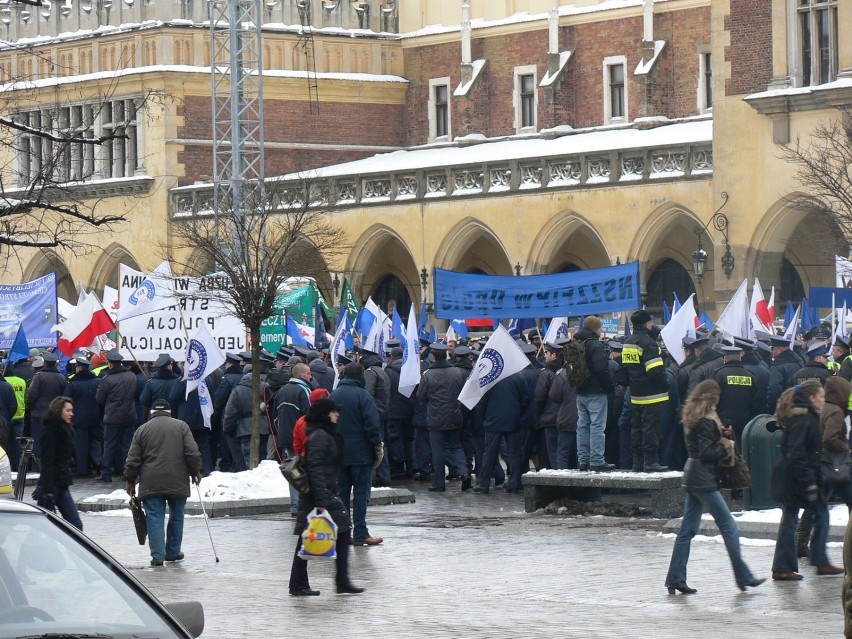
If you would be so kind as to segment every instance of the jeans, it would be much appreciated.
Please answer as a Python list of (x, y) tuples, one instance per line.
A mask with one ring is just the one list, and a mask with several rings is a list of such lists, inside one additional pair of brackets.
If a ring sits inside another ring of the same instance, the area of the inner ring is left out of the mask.
[(607, 394), (578, 394), (576, 399), (578, 412), (577, 444), (578, 448), (578, 459), (581, 464), (587, 463), (593, 466), (601, 466), (605, 464), (605, 432), (607, 417)]
[(42, 493), (37, 501), (38, 505), (54, 512), (58, 510), (65, 521), (82, 531), (83, 527), (81, 519), (74, 500), (70, 493), (69, 487), (58, 487), (53, 495), (53, 507), (48, 508), (49, 504), (46, 502)]
[[(772, 572), (798, 572), (798, 565), (796, 538), (796, 532), (798, 524), (799, 507), (782, 505), (782, 517), (779, 526), (772, 568)], [(829, 516), (827, 506), (818, 499), (811, 507), (813, 519), (813, 530), (810, 546), (810, 561), (812, 565), (817, 566), (829, 565), (826, 548), (828, 534)]]
[(113, 473), (123, 474), (125, 462), (135, 428), (135, 422), (121, 424), (105, 424), (105, 434), (104, 451), (101, 469), (101, 476), (111, 480)]
[[(153, 496), (143, 500), (148, 533), (148, 541), (152, 559), (159, 561), (176, 559), (181, 551), (183, 533), (186, 498), (173, 496)], [(165, 516), (166, 504), (168, 504), (169, 512), (168, 527), (165, 526)]]
[(366, 522), (367, 506), (370, 498), (372, 483), (372, 465), (367, 463), (362, 465), (352, 465), (343, 467), (339, 476), (338, 487), (339, 495), (344, 505), (351, 514), (353, 525), (353, 539), (362, 540), (370, 537)]
[(525, 431), (521, 430), (511, 432), (485, 432), (485, 447), (483, 456), (482, 473), (477, 475), (477, 483), (480, 488), (489, 489), (492, 477), (496, 476), (495, 468), (499, 465), (499, 455), (501, 442), (505, 440), (510, 474), (507, 489), (515, 493), (521, 490), (522, 461)]
[(555, 469), (576, 469), (578, 465), (577, 436), (576, 431), (558, 431), (557, 435), (555, 465)]
[(741, 586), (751, 583), (755, 578), (753, 574), (742, 558), (738, 529), (725, 501), (719, 491), (703, 492), (687, 491), (685, 508), (681, 526), (676, 539), (665, 584), (668, 588), (687, 585), (687, 567), (692, 539), (698, 530), (702, 514), (705, 510), (712, 515), (721, 533), (733, 567), (736, 583)]
[(469, 473), (461, 442), (461, 428), (448, 430), (429, 430), (430, 441), (432, 453), (432, 465), (434, 474), (433, 485), (440, 489), (445, 488), (445, 466), (449, 467), (450, 473), (455, 473), (461, 476), (468, 476)]

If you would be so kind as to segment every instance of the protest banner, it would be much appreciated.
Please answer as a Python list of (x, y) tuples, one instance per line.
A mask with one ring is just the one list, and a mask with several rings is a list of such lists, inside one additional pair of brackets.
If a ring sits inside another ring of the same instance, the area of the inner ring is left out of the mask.
[(312, 344), (314, 339), (314, 328), (317, 302), (321, 305), (325, 314), (330, 318), (333, 314), (315, 284), (300, 287), (276, 297), (275, 306), (277, 310), (276, 314), (263, 321), (261, 328), (261, 345), (267, 350), (274, 353), (286, 342), (287, 330), (287, 321), (285, 315), (299, 326), (302, 337)]
[[(222, 351), (238, 352), (247, 350), (246, 330), (242, 322), (232, 314), (214, 292), (230, 286), (229, 280), (217, 274), (199, 277), (175, 277), (172, 284), (181, 310), (176, 306), (121, 321), (119, 327), (121, 339), (119, 348), (122, 354), (129, 358), (131, 349), (139, 361), (153, 361), (162, 353), (167, 353), (177, 361), (183, 361), (188, 344), (187, 333), (193, 333), (200, 325), (205, 325)], [(121, 263), (119, 282), (119, 309), (140, 286), (147, 276)]]
[(57, 335), (49, 329), (58, 322), (57, 307), (56, 274), (52, 272), (37, 279), (19, 284), (7, 285), (0, 285), (0, 349), (10, 349), (22, 323), (30, 347), (46, 347), (55, 346), (57, 342)]

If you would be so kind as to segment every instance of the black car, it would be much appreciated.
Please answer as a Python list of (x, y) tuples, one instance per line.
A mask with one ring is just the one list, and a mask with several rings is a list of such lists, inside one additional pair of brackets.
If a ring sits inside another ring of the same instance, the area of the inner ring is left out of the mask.
[(117, 639), (186, 639), (200, 636), (204, 625), (203, 609), (198, 601), (163, 605), (112, 557), (82, 533), (59, 518), (36, 506), (8, 499), (0, 499), (0, 639), (54, 637)]

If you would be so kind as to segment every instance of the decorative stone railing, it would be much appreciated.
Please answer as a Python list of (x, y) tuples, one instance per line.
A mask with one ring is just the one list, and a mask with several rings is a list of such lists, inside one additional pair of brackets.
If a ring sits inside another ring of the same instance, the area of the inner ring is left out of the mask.
[[(712, 144), (707, 142), (680, 146), (639, 149), (623, 149), (609, 152), (489, 162), (473, 165), (455, 165), (360, 175), (353, 174), (330, 177), (309, 177), (291, 180), (269, 179), (268, 183), (276, 207), (301, 206), (305, 198), (305, 185), (309, 184), (311, 205), (320, 208), (356, 207), (427, 200), (542, 192), (559, 189), (571, 189), (710, 177), (713, 172)], [(211, 214), (213, 193), (210, 183), (175, 188), (170, 191), (170, 211), (173, 218)]]

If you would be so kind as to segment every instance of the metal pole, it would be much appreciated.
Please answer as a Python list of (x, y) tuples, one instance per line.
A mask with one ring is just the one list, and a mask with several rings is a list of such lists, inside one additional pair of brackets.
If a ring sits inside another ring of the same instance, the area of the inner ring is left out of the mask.
[(199, 483), (196, 483), (196, 487), (197, 493), (204, 517), (204, 519), (207, 529), (216, 562), (219, 563), (220, 561), (216, 551), (209, 525), (208, 517), (205, 509), (204, 504), (201, 498)]

